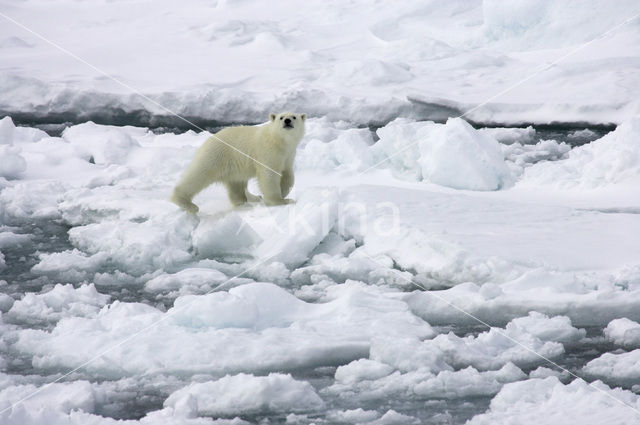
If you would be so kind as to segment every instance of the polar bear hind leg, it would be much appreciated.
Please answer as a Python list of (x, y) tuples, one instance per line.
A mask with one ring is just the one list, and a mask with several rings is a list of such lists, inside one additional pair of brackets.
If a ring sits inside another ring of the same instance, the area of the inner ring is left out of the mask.
[(238, 206), (243, 204), (247, 202), (247, 181), (233, 181), (227, 182), (225, 184), (228, 194), (229, 199), (233, 206)]
[(181, 208), (192, 214), (198, 213), (199, 209), (197, 205), (192, 202), (192, 196), (189, 196), (182, 193), (176, 188), (173, 193), (171, 200), (174, 204), (178, 205)]
[(198, 170), (189, 169), (185, 175), (174, 189), (171, 201), (185, 210), (195, 215), (199, 210), (198, 206), (191, 201), (201, 191), (213, 183), (214, 179), (209, 177), (206, 177), (201, 173), (194, 172)]

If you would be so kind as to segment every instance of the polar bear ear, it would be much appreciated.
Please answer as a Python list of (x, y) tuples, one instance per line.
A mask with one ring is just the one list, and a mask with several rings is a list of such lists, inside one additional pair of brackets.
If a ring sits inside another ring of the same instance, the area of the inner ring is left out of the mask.
[(301, 119), (304, 120), (306, 119), (306, 113), (304, 113), (300, 115)]
[(275, 113), (271, 113), (270, 116), (270, 121), (275, 121), (277, 115)]

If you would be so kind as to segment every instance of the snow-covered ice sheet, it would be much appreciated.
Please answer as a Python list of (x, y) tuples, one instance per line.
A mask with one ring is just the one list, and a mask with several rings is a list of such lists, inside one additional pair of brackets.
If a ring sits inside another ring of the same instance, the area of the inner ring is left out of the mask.
[[(312, 115), (360, 123), (385, 123), (400, 115), (445, 118), (471, 109), (488, 100), (489, 104), (469, 112), (468, 119), (496, 123), (569, 121), (619, 123), (638, 111), (640, 29), (635, 19), (640, 10), (635, 0), (592, 0), (587, 3), (520, 1), (504, 5), (500, 0), (408, 1), (389, 7), (370, 1), (313, 0), (302, 3), (290, 0), (268, 4), (258, 1), (191, 1), (179, 8), (169, 0), (116, 2), (30, 1), (4, 4), (0, 18), (0, 51), (5, 59), (0, 66), (1, 110), (39, 115), (111, 116), (113, 122), (129, 111), (168, 115), (162, 107), (192, 118), (230, 122), (264, 120), (266, 109), (301, 109)], [(134, 94), (129, 86), (163, 106), (156, 105)], [(78, 56), (81, 61), (53, 46), (56, 45)], [(125, 87), (102, 74), (114, 76)], [(507, 93), (502, 92), (530, 76)]]

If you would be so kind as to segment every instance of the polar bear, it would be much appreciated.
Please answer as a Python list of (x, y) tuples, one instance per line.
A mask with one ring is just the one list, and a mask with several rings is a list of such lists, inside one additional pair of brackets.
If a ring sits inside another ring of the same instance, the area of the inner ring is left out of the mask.
[(294, 183), (293, 165), (297, 147), (304, 134), (305, 128), (306, 114), (286, 112), (277, 114), (271, 113), (269, 123), (255, 126), (241, 126), (225, 128), (208, 139), (198, 150), (182, 178), (174, 189), (171, 201), (190, 213), (196, 214), (200, 208), (192, 202), (193, 197), (214, 182), (220, 182), (225, 184), (231, 203), (235, 206), (260, 199), (246, 190), (249, 178), (257, 177), (259, 187), (267, 205), (280, 205), (293, 202), (286, 198)]

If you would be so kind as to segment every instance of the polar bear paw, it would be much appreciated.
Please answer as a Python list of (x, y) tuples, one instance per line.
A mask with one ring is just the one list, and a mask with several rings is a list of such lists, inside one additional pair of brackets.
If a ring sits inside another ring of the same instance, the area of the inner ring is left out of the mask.
[(184, 210), (192, 214), (197, 214), (199, 210), (199, 207), (195, 204), (189, 200), (181, 197), (174, 194), (171, 199), (172, 202)]
[(262, 201), (262, 196), (253, 194), (248, 191), (246, 191), (246, 196), (247, 202), (258, 202)]
[(282, 199), (270, 200), (266, 200), (265, 202), (267, 206), (277, 206), (291, 204), (295, 203), (295, 200), (288, 198), (284, 198)]

